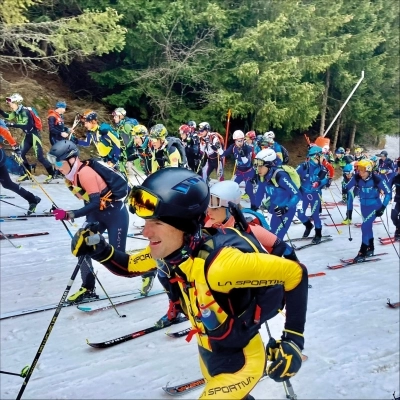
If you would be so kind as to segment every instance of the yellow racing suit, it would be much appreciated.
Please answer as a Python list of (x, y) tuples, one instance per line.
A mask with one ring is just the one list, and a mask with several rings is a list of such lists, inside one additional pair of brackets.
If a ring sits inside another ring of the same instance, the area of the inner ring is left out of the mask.
[[(182, 296), (182, 307), (192, 326), (188, 339), (195, 333), (197, 338), (201, 369), (207, 385), (199, 398), (204, 399), (242, 399), (247, 396), (265, 372), (266, 358), (265, 349), (259, 331), (262, 323), (271, 318), (286, 304), (287, 314), (284, 331), (293, 332), (303, 335), (307, 303), (308, 281), (307, 271), (305, 267), (293, 261), (263, 253), (258, 242), (251, 236), (231, 228), (223, 229), (223, 234), (205, 238), (200, 248), (178, 266), (171, 268), (171, 278), (178, 282)], [(104, 253), (106, 257), (94, 258), (115, 274), (132, 277), (140, 275), (157, 267), (156, 261), (152, 259), (149, 247), (140, 252), (129, 256), (113, 249)], [(213, 327), (205, 314), (212, 315)]]

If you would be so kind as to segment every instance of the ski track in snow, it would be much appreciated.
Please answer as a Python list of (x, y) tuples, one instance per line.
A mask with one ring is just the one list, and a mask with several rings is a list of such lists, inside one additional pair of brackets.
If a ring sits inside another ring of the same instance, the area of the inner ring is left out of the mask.
[[(387, 236), (384, 225), (374, 226), (376, 252), (388, 252), (379, 262), (362, 264), (334, 271), (328, 270), (327, 265), (339, 264), (341, 257), (350, 258), (356, 255), (361, 243), (361, 229), (351, 227), (352, 243), (348, 239), (348, 227), (339, 227), (342, 232), (339, 236), (334, 227), (323, 227), (323, 234), (333, 234), (334, 241), (299, 251), (298, 256), (311, 273), (325, 272), (326, 276), (311, 278), (310, 283), (304, 352), (309, 358), (300, 371), (291, 381), (299, 399), (391, 399), (394, 391), (399, 395), (399, 310), (386, 307), (387, 296), (394, 302), (399, 301), (399, 260), (392, 245), (381, 246), (376, 238)], [(168, 382), (173, 385), (200, 378), (196, 340), (173, 339), (166, 337), (165, 329), (105, 350), (92, 349), (86, 343), (86, 337), (95, 342), (110, 339), (152, 326), (167, 310), (167, 295), (160, 295), (118, 307), (120, 314), (126, 314), (128, 318), (119, 318), (112, 308), (89, 316), (73, 307), (63, 307), (22, 398), (31, 399), (170, 399), (160, 388)], [(61, 223), (50, 218), (32, 219), (26, 221), (1, 223), (3, 233), (50, 232), (47, 236), (14, 240), (14, 244), (22, 244), (22, 249), (15, 249), (5, 240), (1, 240), (1, 313), (59, 302), (77, 261), (70, 253), (70, 238)], [(26, 365), (31, 364), (55, 311), (50, 311), (8, 319), (1, 321), (1, 370), (18, 373)], [(126, 279), (114, 276), (98, 263), (94, 262), (100, 280), (110, 294), (140, 288), (141, 278)], [(59, 206), (66, 210), (82, 206), (63, 184), (43, 186)], [(265, 378), (251, 393), (257, 399), (285, 399), (285, 393), (282, 385)], [(0, 374), (0, 399), (14, 399), (19, 392), (23, 378)], [(51, 203), (38, 187), (25, 182), (24, 186), (42, 198), (37, 211), (49, 210)], [(273, 335), (279, 338), (285, 319), (279, 314), (268, 323)], [(388, 137), (386, 147), (390, 157), (398, 157), (399, 138)], [(340, 192), (334, 184), (331, 191), (323, 190), (325, 201), (340, 200)], [(0, 202), (1, 215), (20, 214), (17, 208)], [(127, 249), (143, 248), (147, 244), (142, 240), (127, 238)], [(292, 225), (289, 231), (291, 238), (302, 236), (303, 225)], [(180, 397), (184, 399), (195, 399), (202, 393), (200, 389)], [(342, 221), (337, 208), (329, 211), (336, 222)], [(141, 224), (138, 217), (131, 215), (129, 233), (133, 231), (133, 222)], [(79, 289), (81, 280), (78, 274), (70, 293)], [(79, 219), (70, 228), (73, 234), (85, 220)], [(171, 332), (189, 327), (187, 322), (172, 327)], [(9, 201), (25, 207), (25, 202), (17, 197)], [(362, 222), (356, 207), (352, 222)], [(264, 326), (261, 331), (264, 341), (269, 341)], [(389, 217), (389, 231), (393, 235), (394, 229)], [(1, 188), (1, 193), (13, 196), (13, 193)], [(162, 288), (157, 279), (153, 289)], [(387, 227), (387, 217), (385, 213), (382, 219)], [(343, 216), (346, 207), (340, 206)]]

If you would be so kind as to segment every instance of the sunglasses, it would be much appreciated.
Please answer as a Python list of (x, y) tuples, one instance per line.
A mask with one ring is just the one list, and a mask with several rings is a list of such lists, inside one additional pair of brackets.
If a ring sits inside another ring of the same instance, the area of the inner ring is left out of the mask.
[(48, 153), (46, 157), (49, 162), (57, 167), (62, 167), (63, 165), (63, 160), (59, 161), (58, 161), (56, 156), (53, 155)]

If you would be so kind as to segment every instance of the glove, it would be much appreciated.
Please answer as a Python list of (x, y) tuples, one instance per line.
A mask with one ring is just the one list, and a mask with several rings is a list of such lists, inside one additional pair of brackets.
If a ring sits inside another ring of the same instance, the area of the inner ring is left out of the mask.
[(327, 185), (326, 183), (326, 188), (329, 188), (331, 186), (333, 178), (329, 178), (328, 181)]
[(270, 378), (277, 382), (282, 382), (287, 380), (294, 376), (300, 370), (302, 363), (302, 355), (301, 350), (292, 340), (282, 340), (276, 341), (275, 339), (271, 338), (266, 347), (267, 360), (272, 362), (267, 367), (267, 373)]
[(345, 204), (347, 201), (347, 194), (342, 194), (342, 200)]
[(319, 184), (319, 182), (316, 182), (312, 183), (312, 188), (318, 188)]
[[(74, 256), (78, 257), (87, 255), (94, 258), (99, 260), (103, 260), (107, 258), (111, 253), (113, 251), (113, 247), (106, 242), (103, 236), (97, 233), (97, 229), (92, 225), (94, 224), (89, 224), (87, 227), (79, 229), (74, 236), (71, 243), (71, 251)], [(93, 237), (92, 240), (97, 243), (90, 244), (88, 237)]]
[(384, 213), (386, 208), (385, 206), (381, 206), (381, 208), (375, 211), (376, 218), (377, 217), (381, 217)]
[(12, 148), (14, 152), (14, 153), (17, 157), (21, 158), (21, 150), (19, 146), (17, 145)]
[(73, 220), (74, 218), (74, 213), (71, 211), (67, 211), (60, 209), (53, 209), (52, 212), (55, 217), (56, 220)]
[(144, 149), (140, 147), (137, 149), (137, 151), (140, 155), (141, 154), (144, 152)]
[(288, 210), (288, 207), (286, 206), (282, 207), (276, 206), (274, 209), (275, 215), (279, 217), (283, 216)]
[(381, 175), (382, 174), (386, 174), (388, 171), (384, 169), (383, 169), (379, 171)]
[(78, 139), (73, 135), (71, 135), (70, 139), (74, 144), (78, 144)]
[(212, 145), (210, 146), (213, 151), (218, 151), (218, 147), (214, 145)]

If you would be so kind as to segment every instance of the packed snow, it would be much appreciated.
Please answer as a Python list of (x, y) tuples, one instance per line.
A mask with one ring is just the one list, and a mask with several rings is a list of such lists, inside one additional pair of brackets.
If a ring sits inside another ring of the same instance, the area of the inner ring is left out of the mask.
[[(399, 259), (395, 249), (399, 252), (399, 244), (381, 246), (377, 239), (394, 233), (394, 226), (386, 214), (382, 216), (383, 224), (374, 225), (376, 253), (385, 252), (380, 261), (356, 265), (344, 269), (330, 270), (326, 266), (340, 263), (340, 258), (353, 258), (361, 245), (361, 229), (352, 225), (350, 230), (353, 241), (349, 241), (349, 227), (340, 227), (340, 234), (332, 227), (323, 227), (323, 234), (333, 235), (333, 241), (299, 251), (298, 256), (311, 273), (324, 272), (325, 276), (310, 278), (309, 297), (304, 352), (309, 358), (291, 381), (298, 399), (393, 399), (393, 393), (400, 397), (399, 370), (399, 309), (391, 309), (386, 304), (388, 297), (394, 302), (399, 301)], [(184, 338), (172, 339), (165, 335), (167, 328), (108, 349), (93, 349), (86, 344), (86, 338), (93, 342), (108, 340), (152, 326), (167, 310), (167, 296), (162, 294), (117, 307), (121, 314), (126, 314), (127, 318), (120, 318), (112, 308), (89, 315), (73, 307), (63, 308), (48, 339), (37, 365), (23, 395), (27, 399), (170, 399), (169, 395), (163, 392), (162, 387), (168, 382), (173, 385), (201, 378), (195, 338), (188, 344)], [(23, 245), (18, 250), (5, 240), (1, 240), (1, 313), (59, 302), (77, 262), (70, 252), (70, 237), (61, 223), (51, 218), (31, 218), (26, 221), (3, 222), (0, 227), (3, 233), (49, 232), (49, 235), (13, 240), (14, 245)], [(32, 362), (54, 313), (50, 311), (1, 320), (1, 370), (17, 373)], [(114, 276), (98, 263), (94, 263), (99, 278), (109, 295), (140, 288), (141, 278), (128, 279)], [(78, 208), (82, 205), (61, 182), (43, 186), (58, 207), (66, 209)], [(267, 378), (260, 382), (251, 393), (256, 399), (285, 399), (284, 387)], [(21, 377), (0, 374), (0, 399), (15, 399), (23, 382)], [(42, 199), (37, 211), (49, 210), (52, 204), (37, 185), (22, 183)], [(325, 201), (340, 201), (339, 180), (328, 190), (322, 191)], [(280, 337), (285, 317), (279, 314), (269, 322), (273, 336)], [(399, 138), (388, 137), (386, 148), (392, 158), (398, 156)], [(1, 215), (21, 215), (23, 211), (1, 201)], [(127, 249), (132, 250), (146, 247), (146, 240), (127, 238)], [(291, 238), (301, 237), (304, 229), (302, 225), (293, 225), (288, 232)], [(134, 226), (143, 225), (138, 217), (130, 215), (130, 232), (139, 232)], [(343, 218), (337, 208), (328, 210), (335, 222), (341, 222)], [(182, 396), (183, 399), (195, 399), (202, 393), (200, 388)], [(83, 217), (67, 227), (74, 233), (84, 221)], [(190, 323), (186, 322), (169, 328), (172, 332), (187, 328)], [(362, 222), (357, 205), (353, 214), (353, 222)], [(81, 281), (79, 273), (70, 293), (79, 289)], [(17, 197), (8, 201), (25, 207), (25, 202)], [(264, 340), (268, 341), (267, 330), (263, 327), (261, 332)], [(2, 187), (1, 194), (15, 196)], [(162, 288), (157, 279), (152, 290)], [(345, 215), (345, 206), (339, 206), (341, 213)], [(97, 284), (97, 293), (103, 293)], [(328, 216), (323, 222), (331, 222)]]

